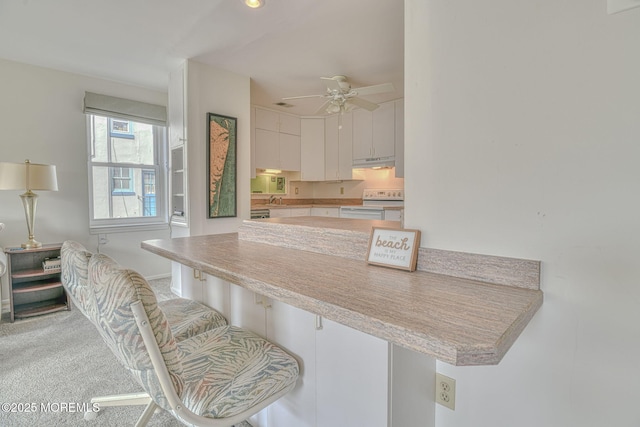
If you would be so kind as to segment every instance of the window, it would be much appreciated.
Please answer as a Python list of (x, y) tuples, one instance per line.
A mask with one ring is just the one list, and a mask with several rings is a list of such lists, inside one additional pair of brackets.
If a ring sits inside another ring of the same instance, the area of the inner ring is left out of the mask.
[(132, 173), (132, 168), (114, 167), (116, 168), (111, 168), (112, 176), (112, 186), (113, 190), (112, 194), (117, 194), (122, 195), (125, 193), (132, 193), (128, 195), (134, 194), (133, 186)]
[(96, 232), (116, 231), (120, 228), (134, 226), (140, 227), (161, 226), (167, 223), (165, 158), (166, 158), (166, 127), (129, 120), (124, 120), (92, 114), (88, 114), (89, 140), (89, 165), (91, 229)]
[(114, 119), (109, 119), (111, 135), (116, 136), (121, 138), (134, 139), (135, 137), (131, 129), (132, 129), (131, 122), (122, 120)]

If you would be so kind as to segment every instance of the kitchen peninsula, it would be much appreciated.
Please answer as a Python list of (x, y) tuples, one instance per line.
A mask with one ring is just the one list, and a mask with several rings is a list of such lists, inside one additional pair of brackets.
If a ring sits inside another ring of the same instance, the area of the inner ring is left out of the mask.
[(142, 248), (276, 301), (282, 302), (405, 348), (428, 355), (453, 365), (491, 365), (499, 362), (542, 304), (543, 296), (539, 288), (539, 261), (533, 261), (419, 248), (418, 271), (410, 272), (369, 265), (364, 262), (371, 226), (389, 226), (385, 221), (352, 220), (318, 217), (297, 217), (276, 219), (246, 220), (238, 233), (143, 241)]

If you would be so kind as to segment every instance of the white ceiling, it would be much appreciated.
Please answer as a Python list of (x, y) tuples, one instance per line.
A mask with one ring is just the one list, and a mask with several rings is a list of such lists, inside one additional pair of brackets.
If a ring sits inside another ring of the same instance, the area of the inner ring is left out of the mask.
[[(366, 97), (369, 101), (380, 102), (403, 97), (403, 78), (403, 0), (268, 0), (262, 9), (250, 9), (240, 0), (0, 0), (0, 57), (12, 60), (166, 91), (169, 71), (188, 58), (240, 74), (250, 76), (252, 80), (252, 103), (271, 107), (283, 97), (324, 93), (325, 87), (319, 78), (341, 74), (347, 76), (353, 87), (392, 82), (397, 92)], [(324, 101), (320, 97), (287, 102), (296, 106), (283, 110), (302, 115), (312, 115)]]

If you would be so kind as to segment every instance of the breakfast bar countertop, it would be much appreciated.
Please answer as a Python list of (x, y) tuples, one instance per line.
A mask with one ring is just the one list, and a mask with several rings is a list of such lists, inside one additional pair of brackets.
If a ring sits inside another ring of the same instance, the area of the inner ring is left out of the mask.
[[(480, 280), (428, 271), (409, 272), (368, 264), (363, 259), (355, 259), (291, 247), (254, 241), (250, 231), (244, 232), (234, 233), (144, 241), (141, 248), (268, 297), (324, 317), (406, 348), (421, 352), (453, 365), (493, 365), (499, 362), (542, 304), (543, 295), (538, 286), (512, 286)], [(507, 268), (511, 265), (535, 272), (537, 261), (520, 260), (480, 256), (491, 271)], [(461, 259), (478, 261), (474, 254), (455, 253), (449, 261), (441, 262), (449, 254), (421, 252), (419, 257), (433, 257), (433, 265), (454, 265)], [(287, 222), (267, 221), (244, 221), (250, 227), (283, 227)], [(290, 225), (311, 237), (318, 232), (313, 226), (300, 225), (299, 218)], [(352, 232), (362, 238), (368, 234), (364, 225), (363, 230)], [(326, 221), (315, 218), (315, 224), (326, 225)], [(340, 229), (329, 229), (336, 234)]]

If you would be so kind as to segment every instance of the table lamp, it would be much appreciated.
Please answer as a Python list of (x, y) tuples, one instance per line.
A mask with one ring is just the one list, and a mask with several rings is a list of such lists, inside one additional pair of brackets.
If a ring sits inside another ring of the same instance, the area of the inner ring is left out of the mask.
[(14, 163), (0, 162), (0, 190), (26, 190), (26, 193), (20, 195), (24, 207), (28, 231), (28, 242), (21, 244), (22, 248), (28, 249), (41, 247), (43, 245), (34, 239), (34, 225), (38, 195), (31, 190), (43, 190), (56, 191), (58, 190), (55, 165), (34, 164), (27, 160), (23, 163)]

